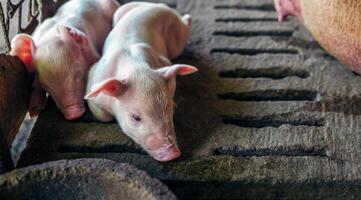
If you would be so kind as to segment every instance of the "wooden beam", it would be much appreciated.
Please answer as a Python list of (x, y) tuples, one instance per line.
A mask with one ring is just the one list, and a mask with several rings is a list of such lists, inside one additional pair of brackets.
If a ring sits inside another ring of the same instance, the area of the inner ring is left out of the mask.
[(32, 77), (26, 70), (25, 66), (18, 58), (3, 54), (0, 54), (0, 173), (5, 171), (9, 169), (12, 165), (9, 150), (11, 144), (15, 137), (24, 118), (27, 111), (29, 98), (32, 82)]

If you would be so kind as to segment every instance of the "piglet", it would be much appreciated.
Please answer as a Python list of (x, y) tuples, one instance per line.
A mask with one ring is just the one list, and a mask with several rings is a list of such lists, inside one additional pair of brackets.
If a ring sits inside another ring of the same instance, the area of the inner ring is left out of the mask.
[(46, 101), (46, 94), (45, 90), (49, 92), (66, 119), (71, 120), (80, 117), (85, 111), (83, 96), (85, 95), (87, 74), (91, 66), (100, 58), (100, 54), (105, 40), (112, 27), (112, 18), (114, 13), (119, 6), (118, 2), (111, 0), (71, 0), (63, 5), (52, 18), (46, 19), (35, 31), (32, 36), (25, 34), (19, 34), (14, 37), (11, 43), (11, 55), (16, 55), (23, 61), (30, 72), (35, 71), (36, 74), (30, 101), (29, 112), (31, 116), (36, 116), (45, 107)]
[(191, 15), (181, 17), (173, 10), (163, 4), (157, 4), (140, 2), (138, 3), (129, 3), (122, 6), (117, 10), (114, 16), (114, 27), (105, 42), (103, 55), (90, 71), (86, 98), (91, 111), (100, 121), (110, 121), (115, 117), (123, 131), (136, 142), (142, 146), (152, 157), (159, 161), (164, 162), (176, 159), (181, 153), (178, 147), (173, 122), (173, 109), (174, 105), (173, 98), (176, 87), (175, 75), (187, 75), (197, 71), (195, 67), (183, 64), (172, 65), (170, 60), (180, 55), (184, 48), (191, 32)]

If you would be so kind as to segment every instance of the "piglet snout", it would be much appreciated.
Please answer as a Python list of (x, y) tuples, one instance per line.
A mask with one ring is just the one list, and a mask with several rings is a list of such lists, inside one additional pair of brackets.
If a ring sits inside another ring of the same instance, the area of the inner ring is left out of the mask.
[(63, 112), (64, 116), (67, 120), (72, 120), (76, 119), (80, 117), (84, 114), (85, 110), (84, 106), (82, 105), (72, 105), (74, 106), (70, 106), (66, 108)]
[(177, 145), (171, 144), (169, 145), (156, 150), (150, 151), (150, 153), (156, 160), (161, 162), (165, 162), (173, 160), (177, 158), (181, 155), (181, 151), (179, 149)]

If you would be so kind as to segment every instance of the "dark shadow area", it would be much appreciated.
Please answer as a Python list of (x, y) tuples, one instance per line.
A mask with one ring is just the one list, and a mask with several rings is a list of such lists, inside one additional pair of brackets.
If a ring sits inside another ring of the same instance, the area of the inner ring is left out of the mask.
[(276, 18), (259, 18), (243, 17), (230, 17), (226, 18), (217, 18), (216, 17), (215, 22), (251, 22), (249, 23), (258, 22), (278, 22), (278, 19)]
[(327, 199), (331, 197), (333, 199), (357, 199), (361, 198), (361, 184), (358, 182), (325, 182), (283, 183), (272, 183), (274, 182), (264, 183), (261, 182), (257, 183), (228, 181), (223, 182), (209, 181), (162, 181), (181, 199), (260, 199)]
[(325, 147), (314, 146), (309, 148), (300, 146), (286, 147), (275, 148), (245, 149), (241, 149), (240, 147), (236, 146), (231, 146), (227, 147), (220, 147), (214, 150), (214, 155), (226, 155), (238, 157), (242, 157), (257, 156), (257, 157), (264, 156), (289, 156), (293, 157), (298, 156), (308, 156), (325, 157), (327, 156)]
[(254, 37), (263, 36), (282, 37), (291, 37), (293, 33), (293, 31), (272, 30), (271, 30), (269, 31), (216, 31), (212, 34), (216, 36), (218, 35), (221, 36), (240, 37)]
[(261, 49), (243, 48), (215, 48), (211, 50), (210, 53), (220, 53), (237, 54), (246, 56), (246, 55), (250, 56), (254, 56), (260, 54), (296, 54), (300, 53), (296, 50), (294, 49)]
[(273, 127), (277, 128), (283, 125), (302, 126), (306, 126), (321, 127), (325, 125), (325, 118), (318, 118), (307, 115), (298, 115), (290, 113), (285, 113), (283, 114), (278, 114), (266, 116), (223, 116), (223, 123), (235, 125), (241, 127), (254, 128), (258, 128)]
[(269, 4), (251, 5), (246, 6), (244, 5), (240, 5), (234, 4), (236, 5), (218, 5), (214, 6), (214, 9), (217, 10), (235, 9), (238, 10), (247, 10), (264, 11), (274, 11), (275, 9), (273, 4)]
[(296, 77), (304, 79), (305, 78), (309, 78), (310, 74), (307, 70), (295, 68), (274, 67), (271, 67), (267, 68), (249, 69), (243, 68), (239, 68), (232, 70), (224, 70), (220, 71), (219, 76), (225, 78), (270, 78), (275, 80), (280, 79), (282, 79), (288, 77)]
[(240, 101), (314, 101), (316, 98), (318, 94), (316, 91), (303, 90), (283, 89), (277, 89), (273, 90), (269, 89), (271, 90), (255, 90), (253, 91), (236, 93), (232, 92), (219, 94), (218, 97), (221, 99), (228, 99)]

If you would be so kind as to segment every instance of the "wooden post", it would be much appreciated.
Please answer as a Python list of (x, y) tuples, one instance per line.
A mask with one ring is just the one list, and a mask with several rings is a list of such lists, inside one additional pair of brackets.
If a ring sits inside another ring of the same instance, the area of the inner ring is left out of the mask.
[(46, 18), (54, 14), (60, 5), (68, 0), (52, 0), (48, 1), (42, 0), (27, 0), (16, 2), (7, 0), (0, 2), (0, 174), (12, 168), (13, 166), (9, 150), (10, 146), (16, 135), (27, 111), (28, 103), (32, 82), (32, 78), (25, 69), (24, 65), (18, 58), (3, 54), (10, 52), (10, 42), (13, 36), (20, 32), (25, 33), (32, 33), (41, 22)]
[(11, 159), (9, 150), (11, 144), (14, 139), (25, 116), (27, 110), (29, 97), (31, 89), (32, 81), (31, 75), (27, 72), (25, 66), (18, 58), (3, 54), (0, 54), (0, 173), (8, 170), (12, 168), (13, 166)]

